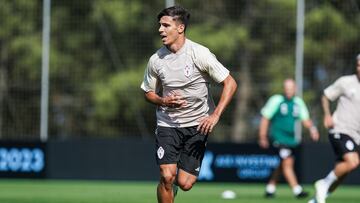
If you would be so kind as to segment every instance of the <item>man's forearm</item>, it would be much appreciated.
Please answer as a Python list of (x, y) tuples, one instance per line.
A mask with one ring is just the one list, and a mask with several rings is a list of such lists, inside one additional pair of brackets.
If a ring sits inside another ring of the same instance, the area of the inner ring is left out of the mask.
[(327, 115), (331, 115), (330, 107), (330, 103), (328, 99), (324, 94), (322, 97), (322, 106), (325, 117)]
[(237, 85), (235, 81), (231, 75), (230, 75), (224, 80), (223, 85), (224, 85), (220, 99), (218, 104), (214, 111), (214, 114), (218, 115), (220, 117), (221, 115), (224, 111), (227, 106), (230, 102), (233, 96), (236, 91), (237, 87)]
[(258, 133), (259, 139), (266, 139), (267, 137), (267, 133), (269, 124), (269, 120), (264, 117), (262, 117), (260, 122), (259, 131), (259, 135)]
[(303, 121), (303, 126), (308, 129), (310, 129), (313, 125), (313, 123), (311, 119), (308, 119)]
[(303, 123), (304, 127), (308, 129), (309, 131), (313, 132), (317, 131), (317, 127), (316, 127), (311, 119), (307, 119), (309, 120), (304, 120)]
[(154, 92), (152, 91), (148, 91), (150, 92), (146, 92), (145, 95), (146, 100), (149, 101), (149, 102), (159, 106), (165, 105), (164, 104), (163, 98), (158, 95)]

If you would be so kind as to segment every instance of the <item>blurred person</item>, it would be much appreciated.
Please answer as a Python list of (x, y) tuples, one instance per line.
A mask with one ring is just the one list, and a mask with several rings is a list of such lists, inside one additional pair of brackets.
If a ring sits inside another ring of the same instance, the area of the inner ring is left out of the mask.
[[(184, 191), (190, 190), (195, 183), (199, 174), (208, 136), (213, 130), (236, 90), (237, 84), (229, 72), (207, 48), (186, 38), (185, 33), (190, 16), (187, 10), (179, 6), (174, 6), (162, 10), (157, 17), (159, 24), (159, 32), (163, 45), (157, 52), (150, 57), (141, 86), (147, 100), (156, 105), (157, 127), (155, 132), (156, 140), (156, 159), (160, 169), (160, 178), (157, 190), (158, 203), (170, 203), (174, 201), (178, 186)], [(220, 99), (216, 108), (210, 94), (209, 86), (210, 80), (220, 83), (223, 87)]]
[(283, 84), (284, 92), (283, 94), (276, 94), (270, 97), (266, 104), (261, 111), (262, 116), (259, 129), (259, 144), (261, 148), (268, 149), (270, 144), (269, 140), (278, 153), (281, 160), (279, 165), (272, 174), (266, 186), (265, 197), (267, 198), (271, 198), (275, 196), (277, 182), (282, 172), (286, 180), (292, 189), (294, 195), (298, 198), (306, 198), (308, 195), (299, 184), (294, 169), (294, 164), (295, 160), (294, 153), (301, 142), (296, 138), (295, 133), (296, 121), (301, 120), (303, 124), (310, 132), (311, 138), (316, 142), (319, 138), (319, 134), (317, 129), (310, 118), (308, 110), (303, 100), (299, 97), (295, 96), (296, 90), (296, 85), (294, 79), (286, 79)]
[[(328, 137), (336, 156), (336, 162), (334, 168), (330, 171), (326, 177), (315, 182), (316, 196), (308, 202), (325, 203), (326, 198), (332, 193), (350, 172), (356, 169), (359, 165), (360, 143), (360, 54), (357, 55), (356, 62), (356, 74), (345, 76), (339, 78), (332, 84), (325, 89), (322, 98), (322, 106), (324, 113), (324, 117), (323, 124), (329, 131)], [(330, 102), (334, 102), (337, 100), (336, 110), (331, 115)]]

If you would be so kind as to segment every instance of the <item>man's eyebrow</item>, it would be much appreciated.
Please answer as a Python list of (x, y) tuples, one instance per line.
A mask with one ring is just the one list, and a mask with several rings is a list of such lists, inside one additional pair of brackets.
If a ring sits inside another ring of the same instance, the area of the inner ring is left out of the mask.
[(168, 25), (170, 25), (170, 23), (164, 22), (159, 22), (159, 24)]

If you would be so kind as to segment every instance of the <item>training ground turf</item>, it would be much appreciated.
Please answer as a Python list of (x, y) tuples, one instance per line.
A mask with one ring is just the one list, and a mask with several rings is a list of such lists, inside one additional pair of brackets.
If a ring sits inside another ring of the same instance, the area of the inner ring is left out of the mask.
[[(132, 182), (110, 181), (93, 181), (53, 180), (18, 180), (0, 179), (0, 202), (3, 203), (157, 203), (156, 196), (156, 182)], [(179, 190), (175, 203), (271, 203), (295, 203), (306, 202), (309, 198), (301, 200), (295, 199), (292, 195), (291, 191), (287, 185), (280, 185), (278, 188), (277, 197), (273, 199), (263, 199), (264, 185), (260, 184), (247, 184), (243, 183), (239, 184), (219, 183), (197, 183), (191, 191), (187, 192), (183, 192)], [(328, 199), (327, 203), (360, 203), (360, 186), (342, 186)], [(227, 200), (221, 199), (221, 192), (228, 189), (235, 191), (237, 195), (236, 199)], [(314, 188), (310, 185), (305, 185), (305, 189), (314, 195)]]

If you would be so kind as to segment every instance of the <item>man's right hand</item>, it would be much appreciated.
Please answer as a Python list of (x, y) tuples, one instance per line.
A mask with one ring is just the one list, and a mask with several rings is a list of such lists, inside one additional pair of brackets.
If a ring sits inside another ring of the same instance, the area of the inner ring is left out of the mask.
[(187, 102), (178, 92), (174, 91), (172, 91), (166, 96), (162, 98), (162, 106), (164, 106), (172, 108), (177, 108), (184, 107), (187, 103)]

